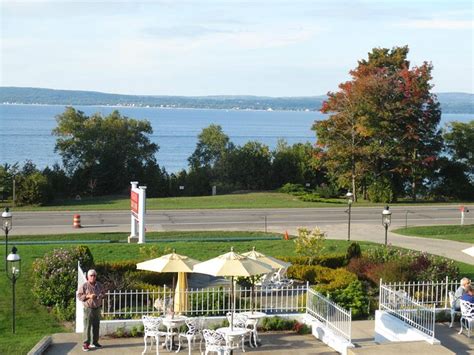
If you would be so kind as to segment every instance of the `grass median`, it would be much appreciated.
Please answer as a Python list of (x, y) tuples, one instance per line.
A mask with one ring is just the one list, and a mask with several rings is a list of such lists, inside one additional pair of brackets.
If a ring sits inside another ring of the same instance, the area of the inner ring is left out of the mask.
[(467, 243), (472, 244), (474, 243), (474, 225), (466, 225), (462, 226), (456, 225), (442, 225), (438, 226), (426, 226), (414, 227), (402, 228), (391, 231), (401, 235), (435, 239), (440, 239), (449, 240)]

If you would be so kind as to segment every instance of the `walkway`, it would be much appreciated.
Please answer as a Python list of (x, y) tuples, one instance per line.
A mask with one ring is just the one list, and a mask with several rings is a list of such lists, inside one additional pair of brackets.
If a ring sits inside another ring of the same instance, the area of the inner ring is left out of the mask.
[[(446, 240), (425, 238), (410, 237), (388, 232), (388, 243), (394, 246), (406, 248), (437, 255), (470, 264), (474, 264), (474, 257), (462, 252), (462, 250), (471, 247), (472, 244)], [(385, 232), (382, 225), (376, 226), (370, 224), (358, 223), (353, 223), (351, 226), (351, 240), (358, 241), (366, 241), (378, 243), (384, 243)], [(327, 233), (327, 239), (347, 240), (347, 225), (344, 229), (341, 224), (320, 224), (319, 227)], [(281, 227), (273, 228), (269, 231), (283, 233), (287, 230), (292, 236), (297, 234), (296, 228), (291, 229), (287, 229)], [(393, 226), (390, 228), (397, 228), (403, 226)]]

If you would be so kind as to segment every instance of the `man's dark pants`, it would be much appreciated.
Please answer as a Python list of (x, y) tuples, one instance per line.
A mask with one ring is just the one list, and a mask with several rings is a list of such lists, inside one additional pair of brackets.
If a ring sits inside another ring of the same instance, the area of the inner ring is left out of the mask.
[[(90, 308), (84, 307), (84, 343), (93, 344), (98, 343), (99, 337), (100, 322), (101, 308)], [(92, 343), (90, 335), (92, 329)]]

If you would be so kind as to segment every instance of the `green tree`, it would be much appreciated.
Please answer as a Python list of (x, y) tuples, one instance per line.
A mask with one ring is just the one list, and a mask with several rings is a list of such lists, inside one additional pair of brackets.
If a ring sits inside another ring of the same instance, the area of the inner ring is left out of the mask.
[(230, 149), (232, 145), (230, 142), (229, 138), (223, 131), (220, 125), (211, 124), (209, 127), (204, 128), (198, 136), (198, 141), (195, 150), (188, 160), (192, 169), (205, 168), (214, 168), (219, 162), (226, 150)]
[(272, 181), (273, 187), (280, 187), (287, 183), (300, 184), (310, 183), (313, 187), (325, 182), (324, 174), (319, 168), (317, 157), (319, 153), (319, 149), (313, 146), (309, 143), (297, 143), (290, 146), (283, 140), (279, 140), (275, 149), (272, 153)]
[(155, 154), (158, 150), (158, 146), (150, 141), (148, 136), (153, 133), (151, 125), (147, 120), (141, 121), (126, 117), (115, 111), (105, 117), (98, 113), (89, 117), (69, 106), (64, 112), (56, 117), (57, 127), (53, 130), (53, 134), (58, 136), (55, 149), (61, 155), (65, 168), (69, 175), (74, 177), (75, 187), (78, 191), (88, 191), (92, 193), (112, 193), (124, 191), (128, 188), (131, 180), (140, 180), (144, 175), (144, 169), (146, 165), (156, 163)]
[(314, 260), (315, 260), (321, 255), (324, 248), (324, 244), (326, 237), (326, 233), (322, 231), (319, 227), (315, 227), (314, 229), (310, 231), (307, 228), (301, 227), (297, 229), (298, 235), (296, 239), (294, 240), (295, 244), (295, 250), (298, 255), (304, 256), (308, 258), (308, 265), (312, 265)]
[(226, 171), (225, 180), (244, 189), (253, 190), (265, 189), (269, 187), (271, 174), (271, 153), (268, 146), (256, 141), (250, 141), (241, 147), (237, 147), (225, 155), (225, 163)]

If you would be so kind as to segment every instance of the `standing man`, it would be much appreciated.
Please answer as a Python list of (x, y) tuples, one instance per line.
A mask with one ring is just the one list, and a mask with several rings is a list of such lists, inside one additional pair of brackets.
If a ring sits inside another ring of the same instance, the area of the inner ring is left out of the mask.
[[(96, 270), (90, 269), (87, 274), (87, 280), (78, 290), (78, 298), (82, 301), (84, 308), (84, 336), (83, 351), (88, 351), (94, 348), (103, 348), (98, 342), (99, 336), (100, 321), (102, 298), (103, 300), (105, 294), (103, 286), (98, 282), (96, 281), (97, 275)], [(92, 331), (92, 343), (91, 340), (91, 329)]]

